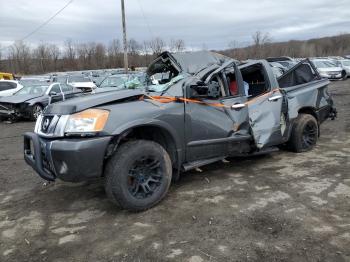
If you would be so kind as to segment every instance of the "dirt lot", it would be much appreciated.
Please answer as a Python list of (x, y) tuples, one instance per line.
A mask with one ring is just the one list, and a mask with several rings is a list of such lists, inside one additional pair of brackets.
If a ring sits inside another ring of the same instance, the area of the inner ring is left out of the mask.
[(22, 155), (22, 133), (33, 129), (33, 123), (25, 122), (13, 124), (0, 123), (0, 261), (218, 261), (350, 261), (350, 109), (350, 81), (332, 83), (331, 88), (339, 113), (339, 120), (326, 122), (321, 129), (322, 134), (317, 148), (310, 153), (298, 154), (282, 151), (263, 157), (232, 160), (228, 163), (219, 163), (203, 168), (203, 173), (193, 172), (185, 174), (179, 183), (172, 186), (167, 198), (158, 206), (148, 211), (135, 214), (120, 210), (107, 200), (101, 181), (78, 184), (58, 182), (47, 185), (24, 163)]

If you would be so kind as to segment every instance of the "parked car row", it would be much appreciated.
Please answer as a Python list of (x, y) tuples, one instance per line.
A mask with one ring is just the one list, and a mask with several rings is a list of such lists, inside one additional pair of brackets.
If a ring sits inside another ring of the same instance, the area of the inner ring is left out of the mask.
[(33, 84), (28, 84), (22, 87), (15, 93), (11, 96), (0, 98), (0, 116), (9, 120), (14, 121), (21, 118), (29, 119), (35, 121), (42, 113), (45, 107), (50, 104), (66, 100), (74, 97), (80, 93), (75, 93), (73, 87), (63, 83), (31, 83)]
[[(46, 106), (50, 104), (66, 100), (75, 97), (85, 95), (91, 95), (103, 92), (119, 90), (125, 88), (134, 89), (142, 86), (145, 79), (145, 74), (141, 72), (132, 72), (128, 74), (121, 74), (125, 71), (109, 71), (104, 74), (98, 74), (94, 72), (89, 73), (85, 71), (83, 72), (77, 72), (65, 73), (41, 76), (29, 76), (23, 77), (20, 81), (10, 80), (0, 80), (0, 119), (10, 120), (12, 122), (22, 118), (36, 120)], [(98, 85), (93, 79), (93, 76), (103, 78)]]
[[(350, 77), (350, 59), (334, 56), (329, 57), (319, 57), (309, 58), (315, 68), (319, 73), (321, 77), (327, 78), (331, 80), (345, 80)], [(267, 58), (268, 63), (269, 62), (276, 77), (279, 77), (289, 70), (293, 68), (296, 64), (304, 59), (304, 58), (279, 57), (273, 57), (271, 58)]]

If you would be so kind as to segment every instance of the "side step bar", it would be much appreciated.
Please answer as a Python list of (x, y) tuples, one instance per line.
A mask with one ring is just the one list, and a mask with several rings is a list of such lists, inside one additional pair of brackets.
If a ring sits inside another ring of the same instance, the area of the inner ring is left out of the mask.
[[(220, 161), (224, 160), (227, 157), (221, 157), (223, 156), (209, 159), (195, 161), (183, 164), (182, 169), (182, 171), (186, 172), (187, 171), (192, 170), (196, 168), (214, 163)], [(279, 148), (275, 147), (270, 147), (251, 154), (238, 154), (231, 157), (245, 157), (258, 156), (268, 154), (279, 151)]]
[(218, 157), (209, 159), (195, 161), (183, 164), (182, 170), (185, 171), (185, 172), (199, 167), (202, 166), (208, 165), (216, 162), (224, 160), (226, 158), (221, 156), (222, 157)]
[(231, 157), (251, 157), (264, 155), (272, 153), (279, 151), (279, 148), (277, 147), (269, 147), (267, 148), (266, 148), (256, 152), (248, 154), (236, 154)]

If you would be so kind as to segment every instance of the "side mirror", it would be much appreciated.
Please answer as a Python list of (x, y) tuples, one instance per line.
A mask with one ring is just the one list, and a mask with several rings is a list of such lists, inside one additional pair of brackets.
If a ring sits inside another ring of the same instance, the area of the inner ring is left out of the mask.
[(215, 99), (220, 97), (220, 87), (219, 83), (215, 82), (211, 82), (210, 84), (209, 82), (208, 89), (208, 97), (213, 98)]
[(197, 98), (195, 97), (202, 98), (210, 98), (215, 99), (219, 97), (220, 95), (220, 86), (217, 82), (211, 81), (207, 86), (204, 82), (200, 81), (196, 83), (191, 85), (190, 86), (190, 90), (189, 97)]
[(52, 91), (49, 93), (49, 96), (56, 96), (58, 94), (56, 92)]

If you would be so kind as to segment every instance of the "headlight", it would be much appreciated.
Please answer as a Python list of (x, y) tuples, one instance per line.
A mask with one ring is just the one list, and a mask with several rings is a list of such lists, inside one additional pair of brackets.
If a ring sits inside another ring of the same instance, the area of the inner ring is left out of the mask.
[(91, 133), (98, 132), (103, 130), (108, 119), (109, 113), (110, 112), (106, 110), (96, 109), (89, 109), (72, 115), (70, 115), (65, 128), (65, 133)]

